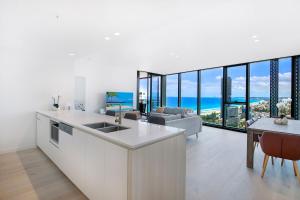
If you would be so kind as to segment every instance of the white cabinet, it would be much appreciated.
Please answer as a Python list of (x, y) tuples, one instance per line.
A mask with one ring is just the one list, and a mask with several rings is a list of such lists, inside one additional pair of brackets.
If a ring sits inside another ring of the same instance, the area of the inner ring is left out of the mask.
[(185, 198), (185, 181), (186, 149), (185, 145), (186, 139), (183, 134), (162, 140), (152, 144), (136, 149), (127, 149), (89, 133), (74, 128), (70, 135), (60, 122), (59, 141), (56, 145), (50, 142), (50, 119), (37, 113), (37, 144), (48, 156), (79, 189), (91, 200), (176, 200), (181, 200)]
[(36, 115), (37, 127), (37, 146), (45, 152), (46, 154), (49, 153), (49, 146), (48, 148), (50, 137), (50, 120), (49, 118), (39, 114)]
[(73, 129), (72, 143), (69, 146), (69, 157), (68, 159), (70, 164), (69, 164), (68, 168), (70, 175), (70, 179), (84, 192), (85, 192), (86, 184), (85, 174), (86, 174), (85, 170), (86, 160), (86, 146), (87, 134), (76, 129)]
[(60, 152), (59, 145), (54, 143), (53, 141), (49, 140), (48, 144), (48, 148), (49, 150), (48, 154), (47, 154), (54, 163), (60, 168), (61, 168), (61, 157), (60, 159), (61, 155)]
[(73, 129), (73, 134), (71, 135), (62, 131), (59, 132), (60, 138), (59, 146), (60, 154), (58, 158), (60, 161), (60, 168), (73, 183), (92, 200), (104, 199), (107, 200), (127, 200), (127, 149), (118, 146), (94, 136), (81, 131), (77, 129)]
[(72, 144), (73, 136), (65, 132), (61, 131), (59, 131), (60, 141), (61, 162), (61, 170), (64, 172), (66, 176), (70, 177), (71, 173), (70, 172), (71, 166), (71, 162), (70, 164), (72, 154), (71, 149)]
[(50, 140), (51, 124), (49, 118), (39, 114), (37, 114), (37, 144), (73, 183), (79, 188), (92, 200), (104, 199), (107, 200), (127, 200), (127, 160), (128, 150), (119, 146), (106, 141), (97, 137), (74, 128), (72, 134), (69, 134), (61, 130), (59, 132), (59, 143), (55, 144)]
[(101, 199), (110, 200), (127, 200), (127, 160), (128, 150), (119, 146), (106, 141), (89, 134), (86, 134), (87, 138), (86, 155), (86, 171), (87, 189), (86, 193), (88, 197), (92, 200), (97, 200)]

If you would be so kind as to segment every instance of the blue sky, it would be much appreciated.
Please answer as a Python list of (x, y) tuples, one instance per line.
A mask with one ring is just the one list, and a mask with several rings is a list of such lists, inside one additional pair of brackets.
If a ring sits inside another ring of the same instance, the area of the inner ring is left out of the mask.
[(199, 72), (195, 71), (197, 72), (189, 72), (181, 74), (181, 96), (184, 97), (197, 97), (197, 73)]
[[(263, 61), (250, 64), (250, 93), (252, 97), (270, 97), (270, 61)], [(221, 88), (222, 68), (216, 68), (212, 69), (204, 70), (203, 69), (201, 77), (201, 97), (221, 97)], [(291, 79), (291, 58), (284, 58), (279, 60), (279, 97), (291, 97), (291, 87), (290, 83)], [(239, 97), (245, 96), (245, 88), (246, 84), (245, 75), (246, 72), (245, 67), (239, 67), (235, 68), (228, 68), (228, 74), (232, 79), (232, 96)], [(182, 96), (191, 97), (196, 96), (197, 80), (196, 72), (191, 72), (182, 74)], [(177, 79), (177, 75), (171, 75), (167, 77), (167, 96), (178, 96)]]
[[(250, 93), (251, 97), (270, 97), (270, 61), (263, 61), (250, 64)], [(215, 68), (213, 69), (202, 70), (201, 75), (201, 97), (221, 97), (221, 83), (223, 72), (223, 68)], [(291, 58), (284, 58), (279, 60), (279, 97), (291, 97)], [(246, 84), (245, 75), (246, 71), (244, 67), (228, 68), (228, 74), (232, 79), (232, 97), (240, 97), (245, 96), (245, 88)], [(196, 97), (197, 93), (197, 72), (182, 73), (182, 97)], [(178, 74), (167, 76), (167, 97), (178, 97)], [(146, 90), (146, 85), (143, 89)]]

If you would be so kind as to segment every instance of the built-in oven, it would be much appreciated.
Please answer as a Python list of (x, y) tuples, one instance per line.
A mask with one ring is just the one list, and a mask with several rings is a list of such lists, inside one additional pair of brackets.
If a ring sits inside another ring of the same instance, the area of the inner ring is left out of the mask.
[(51, 129), (50, 142), (55, 145), (59, 145), (59, 123), (54, 121), (50, 121), (51, 125)]

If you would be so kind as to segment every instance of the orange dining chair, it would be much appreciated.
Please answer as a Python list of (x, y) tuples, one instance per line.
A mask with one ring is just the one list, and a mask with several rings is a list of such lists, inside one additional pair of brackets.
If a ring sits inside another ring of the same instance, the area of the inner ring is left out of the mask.
[(264, 132), (262, 136), (260, 138), (260, 143), (262, 150), (265, 154), (264, 158), (262, 171), (261, 176), (263, 178), (267, 167), (268, 161), (270, 156), (281, 158), (287, 160), (291, 160), (293, 163), (293, 165), (295, 176), (297, 176), (300, 182), (300, 176), (297, 161), (300, 160), (300, 136), (280, 133), (270, 132)]

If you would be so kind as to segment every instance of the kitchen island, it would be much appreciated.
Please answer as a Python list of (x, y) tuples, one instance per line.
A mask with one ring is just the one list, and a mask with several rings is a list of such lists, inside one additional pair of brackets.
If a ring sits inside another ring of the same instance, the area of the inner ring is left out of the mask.
[(102, 123), (112, 126), (118, 127), (114, 117), (78, 111), (37, 111), (37, 145), (61, 170), (89, 199), (96, 200), (185, 200), (186, 151), (184, 130), (176, 128), (151, 124), (145, 122), (122, 119), (121, 129), (117, 129), (112, 132), (100, 131), (105, 129), (97, 129), (92, 125)]

